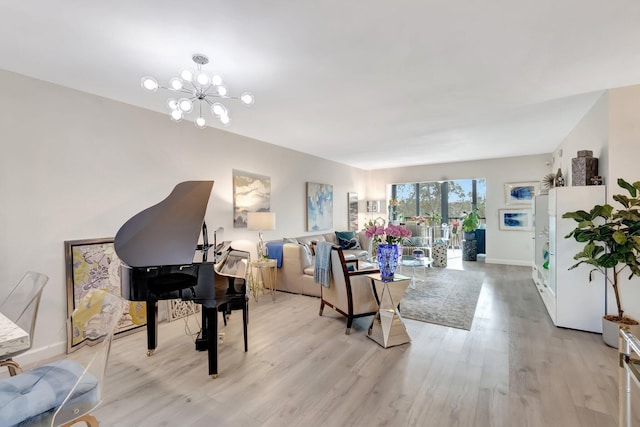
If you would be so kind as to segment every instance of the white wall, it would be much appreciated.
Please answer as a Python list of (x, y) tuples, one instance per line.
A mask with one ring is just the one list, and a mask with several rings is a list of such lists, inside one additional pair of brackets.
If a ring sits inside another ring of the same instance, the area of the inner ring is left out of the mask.
[(593, 151), (593, 156), (598, 158), (598, 174), (604, 177), (604, 183), (608, 184), (608, 159), (609, 121), (608, 117), (609, 105), (609, 101), (608, 94), (605, 92), (595, 103), (594, 105), (560, 144), (553, 153), (552, 158), (552, 169), (554, 174), (560, 167), (565, 180), (566, 185), (572, 186), (571, 159), (577, 157), (578, 150), (589, 150)]
[(487, 186), (486, 205), (487, 220), (486, 225), (486, 262), (493, 263), (530, 266), (532, 262), (533, 252), (533, 232), (511, 231), (499, 231), (499, 209), (522, 207), (505, 205), (504, 183), (539, 181), (551, 170), (547, 164), (550, 160), (550, 155), (528, 156), (433, 165), (418, 166), (372, 171), (368, 171), (368, 191), (370, 197), (384, 200), (386, 196), (386, 185), (390, 183), (399, 183), (462, 179), (485, 178)]
[[(561, 167), (564, 174), (570, 176), (571, 158), (576, 156), (577, 150), (592, 150), (595, 157), (599, 157), (599, 174), (604, 177), (607, 190), (608, 203), (615, 207), (620, 206), (613, 200), (612, 195), (623, 192), (617, 185), (617, 178), (623, 178), (630, 182), (640, 181), (640, 169), (637, 162), (640, 157), (640, 85), (611, 89), (597, 101), (593, 107), (554, 152), (554, 171)], [(634, 277), (630, 282), (625, 279), (620, 288), (623, 308), (626, 314), (640, 320), (640, 279)], [(610, 287), (608, 287), (608, 300), (607, 309), (608, 313), (616, 313), (615, 303)], [(559, 155), (562, 150), (563, 156)]]
[(2, 131), (0, 235), (0, 298), (4, 297), (28, 269), (48, 274), (50, 279), (43, 296), (36, 332), (32, 359), (62, 352), (65, 347), (66, 290), (65, 277), (64, 241), (114, 236), (121, 225), (132, 216), (164, 199), (177, 183), (188, 180), (216, 180), (205, 220), (211, 230), (224, 226), (224, 240), (240, 240), (253, 249), (257, 238), (256, 232), (233, 228), (232, 195), (232, 170), (236, 169), (271, 177), (272, 189), (271, 210), (277, 213), (277, 231), (264, 233), (266, 239), (305, 233), (305, 181), (334, 184), (334, 229), (347, 229), (347, 192), (365, 193), (364, 171), (215, 129), (198, 130), (191, 122), (173, 123), (167, 116), (0, 70), (0, 127)]
[[(608, 195), (609, 203), (615, 207), (621, 206), (611, 198), (613, 194), (627, 194), (625, 190), (620, 189), (617, 185), (617, 178), (623, 178), (629, 182), (640, 181), (640, 85), (609, 90), (609, 108), (608, 112), (609, 130), (609, 160), (608, 164), (609, 176)], [(640, 278), (635, 277), (629, 282), (624, 276), (624, 282), (620, 287), (622, 306), (626, 314), (640, 321)], [(615, 303), (610, 291), (608, 312), (615, 313)]]

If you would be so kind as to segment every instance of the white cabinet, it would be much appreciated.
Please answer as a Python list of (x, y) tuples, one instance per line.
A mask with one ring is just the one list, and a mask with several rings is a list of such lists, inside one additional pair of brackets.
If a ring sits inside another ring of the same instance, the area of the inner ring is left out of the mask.
[[(549, 291), (549, 226), (548, 203), (548, 195), (544, 194), (535, 196), (534, 213), (534, 248), (532, 274), (533, 280), (544, 302), (546, 307), (555, 307), (555, 293)], [(555, 308), (552, 310), (548, 310), (552, 320), (555, 325)]]
[[(572, 257), (582, 249), (583, 245), (572, 238), (564, 238), (578, 224), (572, 219), (563, 219), (562, 214), (580, 209), (588, 211), (595, 205), (606, 203), (605, 186), (573, 186), (550, 189), (547, 201), (549, 258), (547, 275), (538, 263), (538, 253), (535, 254), (534, 280), (553, 323), (557, 326), (593, 332), (602, 332), (602, 317), (605, 313), (605, 281), (601, 275), (594, 275), (593, 280), (589, 283), (589, 265), (584, 265), (572, 270), (568, 269), (577, 262)], [(542, 208), (545, 202), (542, 195), (536, 198), (535, 240), (536, 252), (539, 245), (544, 245), (544, 221), (538, 207)]]

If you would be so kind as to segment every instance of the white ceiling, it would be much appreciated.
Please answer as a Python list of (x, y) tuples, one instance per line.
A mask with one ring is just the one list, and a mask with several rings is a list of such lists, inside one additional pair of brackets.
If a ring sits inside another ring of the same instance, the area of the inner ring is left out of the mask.
[(212, 60), (204, 69), (221, 72), (232, 95), (249, 89), (256, 97), (256, 103), (249, 109), (233, 101), (228, 102), (232, 121), (225, 130), (366, 169), (545, 153), (551, 153), (605, 89), (640, 83), (640, 3), (636, 0), (519, 0), (452, 1), (306, 0), (186, 0), (181, 2), (161, 0), (22, 0), (0, 0), (0, 68), (164, 113), (166, 94), (148, 94), (140, 88), (140, 77), (151, 74), (164, 84), (181, 70), (192, 66), (191, 54), (204, 53)]

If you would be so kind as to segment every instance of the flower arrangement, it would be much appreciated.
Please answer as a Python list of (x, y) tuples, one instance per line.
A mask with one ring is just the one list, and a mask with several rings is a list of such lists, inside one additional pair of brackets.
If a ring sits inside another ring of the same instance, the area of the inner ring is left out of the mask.
[(370, 238), (380, 244), (396, 244), (401, 243), (403, 239), (411, 237), (412, 234), (410, 229), (405, 226), (399, 225), (398, 226), (390, 224), (387, 227), (375, 225), (371, 225), (365, 229), (365, 233), (368, 238)]

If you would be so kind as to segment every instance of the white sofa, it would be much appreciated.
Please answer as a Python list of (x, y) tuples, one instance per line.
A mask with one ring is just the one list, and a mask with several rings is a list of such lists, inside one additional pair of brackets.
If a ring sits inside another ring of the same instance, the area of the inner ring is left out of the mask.
[[(307, 255), (306, 251), (302, 243), (312, 247), (315, 242), (324, 241), (339, 244), (334, 231), (330, 233), (318, 234), (294, 237), (300, 243), (283, 243), (283, 251), (282, 266), (278, 269), (276, 289), (282, 291), (319, 297), (321, 294), (320, 285), (314, 282), (313, 274), (315, 261), (315, 257)], [(368, 251), (370, 239), (367, 238), (364, 232), (357, 232), (356, 235), (360, 244), (360, 249), (344, 249), (345, 260), (354, 259), (365, 262), (369, 255)]]

